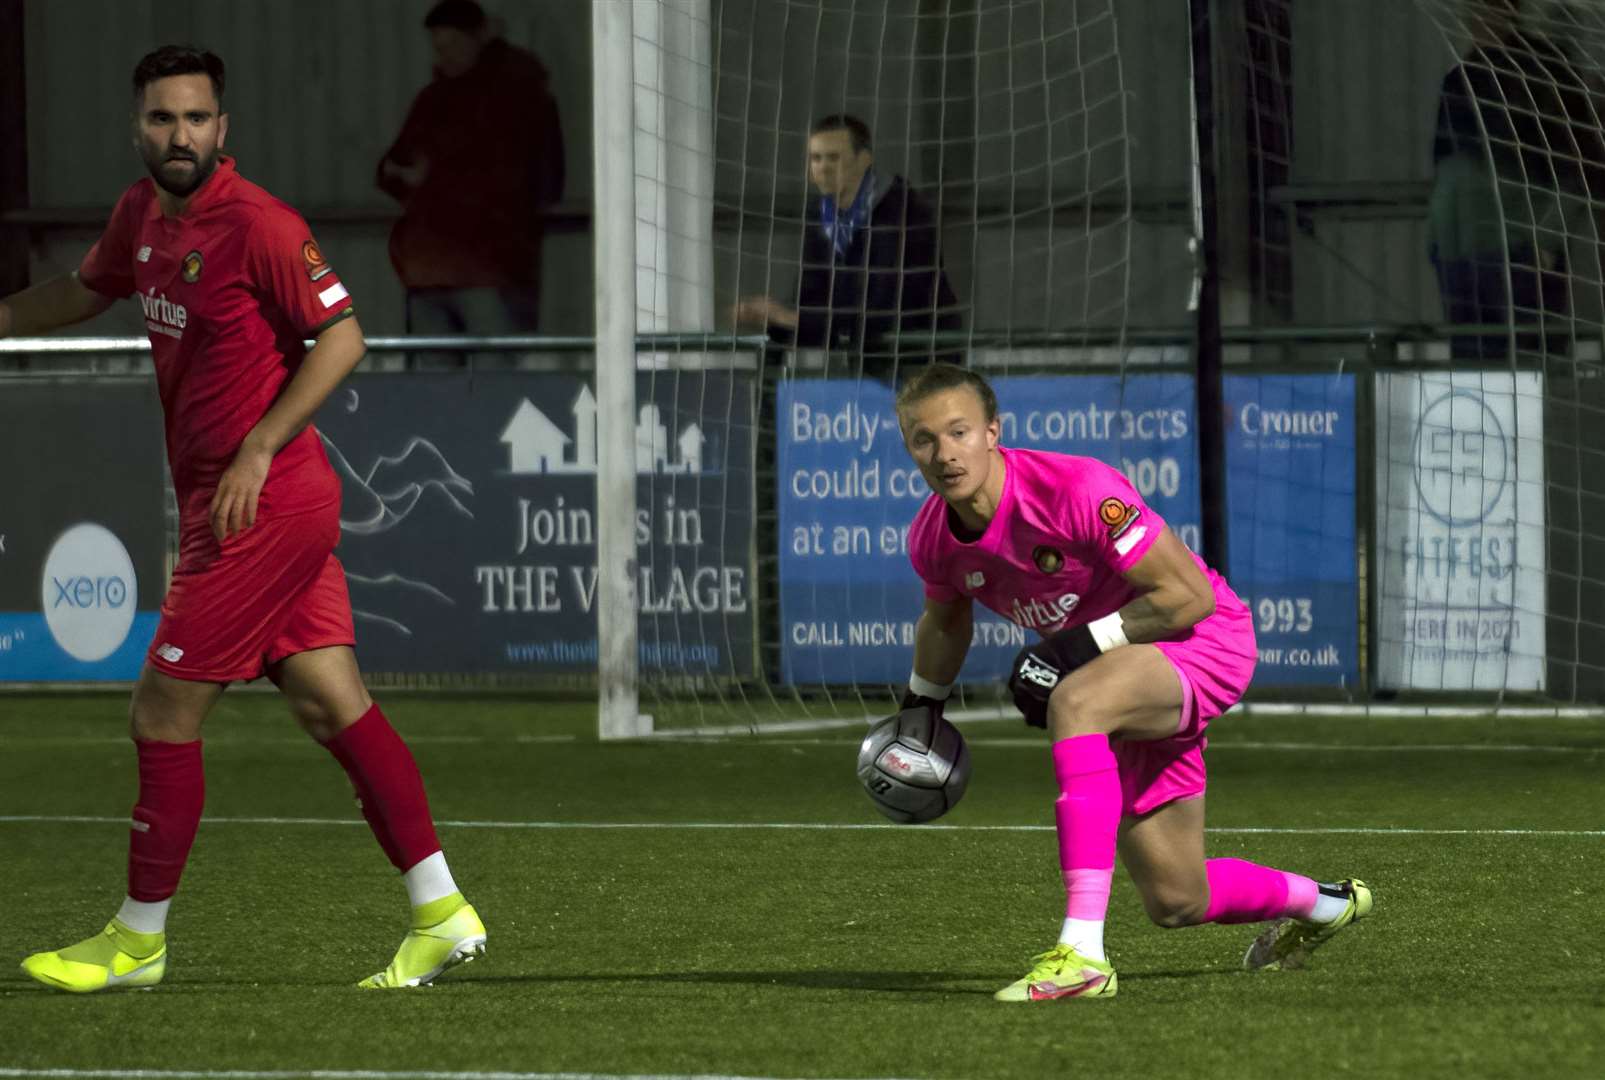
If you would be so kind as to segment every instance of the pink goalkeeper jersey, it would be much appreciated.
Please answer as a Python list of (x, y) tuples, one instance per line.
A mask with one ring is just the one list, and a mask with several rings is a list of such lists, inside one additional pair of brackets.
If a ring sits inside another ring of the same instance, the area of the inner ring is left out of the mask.
[[(1104, 616), (1129, 603), (1138, 594), (1122, 575), (1139, 562), (1167, 526), (1146, 504), (1121, 472), (1095, 459), (1053, 452), (1000, 448), (1006, 471), (1001, 503), (981, 538), (969, 544), (954, 537), (943, 498), (933, 493), (916, 515), (909, 536), (910, 559), (930, 599), (943, 603), (965, 594), (1018, 625), (1045, 635)], [(1246, 608), (1226, 582), (1193, 554), (1215, 590), (1217, 611), (1204, 623), (1244, 614)]]

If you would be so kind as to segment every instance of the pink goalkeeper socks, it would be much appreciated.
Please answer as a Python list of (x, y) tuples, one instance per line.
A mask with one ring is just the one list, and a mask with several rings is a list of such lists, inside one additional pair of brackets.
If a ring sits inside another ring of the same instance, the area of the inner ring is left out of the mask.
[[(1122, 798), (1117, 761), (1105, 734), (1088, 734), (1061, 740), (1051, 750), (1061, 795), (1055, 806), (1061, 866), (1067, 891), (1066, 919), (1099, 927), (1106, 915), (1122, 810)], [(1203, 922), (1248, 923), (1285, 917), (1310, 918), (1319, 897), (1319, 887), (1313, 879), (1237, 859), (1223, 858), (1205, 862), (1211, 897)]]
[(1061, 794), (1054, 807), (1061, 864), (1067, 892), (1067, 918), (1102, 923), (1107, 909), (1122, 808), (1122, 798), (1116, 760), (1105, 734), (1086, 734), (1059, 741), (1051, 748), (1056, 776)]
[(1309, 918), (1315, 907), (1319, 892), (1317, 883), (1306, 877), (1236, 859), (1220, 858), (1206, 861), (1206, 870), (1210, 891), (1210, 901), (1204, 917), (1205, 922), (1234, 923), (1258, 922), (1285, 917)]

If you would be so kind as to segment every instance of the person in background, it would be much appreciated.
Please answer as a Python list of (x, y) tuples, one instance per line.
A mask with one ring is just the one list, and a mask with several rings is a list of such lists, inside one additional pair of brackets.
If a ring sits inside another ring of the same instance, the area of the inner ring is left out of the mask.
[(932, 360), (931, 332), (961, 329), (957, 300), (943, 269), (934, 217), (904, 178), (875, 169), (869, 127), (855, 116), (835, 113), (816, 122), (808, 139), (808, 175), (817, 196), (808, 206), (795, 304), (787, 304), (766, 296), (749, 296), (737, 301), (733, 317), (738, 327), (762, 328), (780, 345), (860, 351), (867, 373), (885, 376), (899, 359), (904, 365)]
[[(1549, 323), (1547, 330), (1517, 336), (1520, 351), (1565, 352), (1570, 336), (1553, 329), (1572, 312), (1569, 239), (1598, 236), (1586, 199), (1605, 199), (1605, 149), (1593, 92), (1562, 46), (1536, 29), (1521, 27), (1519, 0), (1491, 0), (1468, 15), (1474, 42), (1463, 58), (1442, 80), (1433, 147), (1434, 184), (1429, 206), (1429, 253), (1439, 282), (1445, 320), (1457, 324)], [(1452, 345), (1455, 358), (1504, 360), (1509, 352), (1507, 336), (1458, 336)]]
[(376, 183), (404, 207), (390, 240), (390, 257), (407, 294), (407, 331), (417, 335), (533, 333), (537, 328), (544, 211), (561, 198), (564, 184), (564, 157), (561, 127), (546, 68), (533, 53), (505, 42), (475, 0), (440, 0), (423, 20), (435, 52), (435, 78), (416, 96), (401, 131), (378, 165)]

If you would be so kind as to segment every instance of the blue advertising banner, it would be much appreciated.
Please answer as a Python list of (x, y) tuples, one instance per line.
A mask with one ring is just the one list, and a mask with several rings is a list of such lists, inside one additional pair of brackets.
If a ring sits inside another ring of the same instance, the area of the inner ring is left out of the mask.
[[(890, 388), (873, 382), (829, 381), (782, 383), (777, 402), (782, 677), (789, 682), (899, 685), (907, 679), (923, 592), (907, 558), (907, 528), (929, 491), (902, 445)], [(1331, 686), (1356, 674), (1353, 378), (1318, 376), (1242, 376), (1228, 378), (1226, 392), (1232, 427), (1228, 446), (1233, 544), (1231, 581), (1255, 606), (1262, 653), (1261, 683)], [(1198, 477), (1192, 379), (1181, 375), (1101, 376), (1004, 377), (994, 380), (1004, 445), (1093, 456), (1122, 470), (1147, 501), (1190, 547), (1199, 547)], [(966, 682), (997, 681), (1028, 636), (1022, 628), (977, 608), (973, 644), (961, 678)]]
[[(907, 562), (907, 528), (929, 491), (902, 444), (889, 387), (871, 382), (825, 381), (783, 383), (778, 394), (778, 473), (783, 678), (794, 683), (903, 683), (909, 673), (915, 624), (923, 605), (921, 585)], [(1090, 455), (1123, 469), (1148, 502), (1191, 544), (1198, 540), (1197, 484), (1192, 421), (1192, 383), (1186, 376), (1159, 375), (1125, 380), (1112, 376), (999, 378), (995, 382), (1004, 445)], [(962, 677), (965, 682), (995, 681), (1006, 673), (1010, 659), (1028, 640), (1025, 630), (987, 611), (977, 609), (972, 647)]]
[[(316, 422), (343, 487), (341, 558), (355, 615), (358, 655), (366, 670), (391, 672), (588, 672), (597, 667), (596, 479), (598, 448), (596, 399), (588, 379), (580, 375), (494, 372), (473, 375), (352, 376), (321, 410)], [(635, 434), (640, 665), (648, 673), (750, 676), (756, 665), (751, 573), (753, 389), (748, 374), (711, 371), (638, 380)]]
[(1354, 686), (1358, 678), (1358, 604), (1356, 552), (1355, 381), (1352, 375), (1227, 376), (1223, 390), (1228, 410), (1227, 446), (1230, 582), (1252, 609), (1260, 657), (1254, 680), (1256, 686)]

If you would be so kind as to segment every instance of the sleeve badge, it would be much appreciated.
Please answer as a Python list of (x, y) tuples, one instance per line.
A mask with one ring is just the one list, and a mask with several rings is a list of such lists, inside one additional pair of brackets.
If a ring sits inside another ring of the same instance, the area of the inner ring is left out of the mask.
[(1098, 511), (1099, 519), (1106, 528), (1111, 539), (1118, 539), (1141, 517), (1141, 510), (1137, 506), (1127, 504), (1117, 497), (1108, 497), (1101, 502)]
[(311, 281), (316, 282), (331, 272), (331, 268), (324, 259), (318, 246), (310, 237), (302, 244), (302, 254), (308, 276)]

